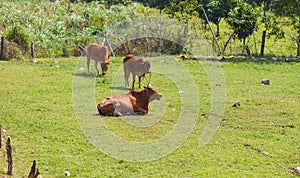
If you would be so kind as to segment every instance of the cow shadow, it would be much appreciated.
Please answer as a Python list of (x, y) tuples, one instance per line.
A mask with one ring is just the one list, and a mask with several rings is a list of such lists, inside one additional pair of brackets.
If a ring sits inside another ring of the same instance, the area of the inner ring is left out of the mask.
[(74, 73), (71, 75), (81, 77), (92, 78), (96, 78), (96, 76), (94, 74), (90, 73)]
[(117, 90), (130, 91), (131, 91), (131, 89), (127, 87), (117, 86), (113, 86), (111, 87), (110, 88), (110, 89)]

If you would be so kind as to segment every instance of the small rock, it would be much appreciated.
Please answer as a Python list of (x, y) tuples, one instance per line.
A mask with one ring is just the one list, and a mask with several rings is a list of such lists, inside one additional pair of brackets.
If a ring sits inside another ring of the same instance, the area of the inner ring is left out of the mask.
[(261, 85), (270, 85), (270, 80), (266, 79), (263, 79), (261, 83), (263, 84)]
[(240, 102), (237, 102), (233, 104), (232, 107), (236, 107), (240, 106)]
[(181, 60), (185, 60), (189, 58), (185, 55), (181, 55), (180, 58)]
[(69, 171), (65, 171), (65, 175), (67, 176), (71, 176), (71, 173)]

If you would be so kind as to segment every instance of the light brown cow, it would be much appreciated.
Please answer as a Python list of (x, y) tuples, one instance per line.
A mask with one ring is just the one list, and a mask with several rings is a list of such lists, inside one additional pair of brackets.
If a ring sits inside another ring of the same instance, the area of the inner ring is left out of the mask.
[(100, 115), (111, 116), (118, 116), (134, 114), (138, 114), (142, 115), (148, 113), (148, 108), (149, 102), (150, 102), (156, 99), (159, 100), (162, 96), (162, 94), (158, 93), (153, 87), (149, 86), (147, 86), (141, 91), (134, 90), (126, 94), (115, 96), (109, 97), (105, 99), (97, 105), (97, 108)]
[(144, 62), (143, 59), (133, 55), (134, 54), (127, 54), (123, 60), (123, 64), (125, 81), (125, 87), (129, 87), (129, 83), (128, 79), (131, 72), (133, 77), (132, 89), (133, 91), (136, 76), (137, 74), (139, 81), (139, 88), (141, 88), (141, 78), (146, 76), (145, 75), (145, 74), (150, 73), (150, 68), (151, 66), (150, 61), (148, 61)]
[(108, 48), (99, 44), (94, 43), (87, 47), (87, 64), (88, 72), (90, 72), (89, 65), (90, 67), (90, 59), (96, 60), (95, 61), (95, 68), (97, 72), (97, 76), (99, 76), (100, 75), (98, 67), (98, 62), (102, 63), (101, 64), (102, 73), (103, 77), (106, 73), (108, 69), (109, 61), (108, 61), (110, 57)]

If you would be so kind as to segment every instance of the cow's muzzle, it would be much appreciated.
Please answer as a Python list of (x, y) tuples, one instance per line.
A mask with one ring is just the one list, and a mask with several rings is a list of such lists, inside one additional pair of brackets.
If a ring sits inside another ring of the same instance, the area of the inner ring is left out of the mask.
[(150, 102), (154, 100), (158, 100), (159, 101), (162, 97), (163, 95), (159, 93), (154, 93), (156, 94), (151, 95), (150, 100)]

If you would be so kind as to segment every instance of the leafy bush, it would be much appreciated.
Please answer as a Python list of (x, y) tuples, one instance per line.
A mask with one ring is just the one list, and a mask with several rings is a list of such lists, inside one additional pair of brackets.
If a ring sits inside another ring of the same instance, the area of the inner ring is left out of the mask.
[[(0, 31), (3, 31), (9, 41), (13, 41), (21, 46), (23, 51), (27, 51), (29, 46), (28, 42), (33, 41), (35, 42), (35, 57), (57, 57), (64, 56), (68, 53), (72, 54), (75, 44), (78, 44), (86, 46), (93, 42), (102, 42), (103, 38), (102, 34), (112, 26), (115, 25), (125, 19), (129, 19), (136, 15), (145, 15), (143, 9), (146, 8), (141, 5), (129, 4), (126, 6), (121, 5), (115, 6), (114, 5), (110, 6), (96, 2), (87, 3), (79, 1), (75, 3), (70, 3), (67, 1), (57, 1), (53, 2), (47, 1), (21, 1), (17, 3), (13, 2), (0, 2), (0, 10), (2, 15), (0, 19)], [(66, 45), (65, 41), (69, 41)]]
[(6, 33), (6, 39), (9, 41), (17, 44), (23, 52), (25, 55), (29, 48), (29, 36), (21, 26), (17, 25), (15, 25), (8, 29)]

